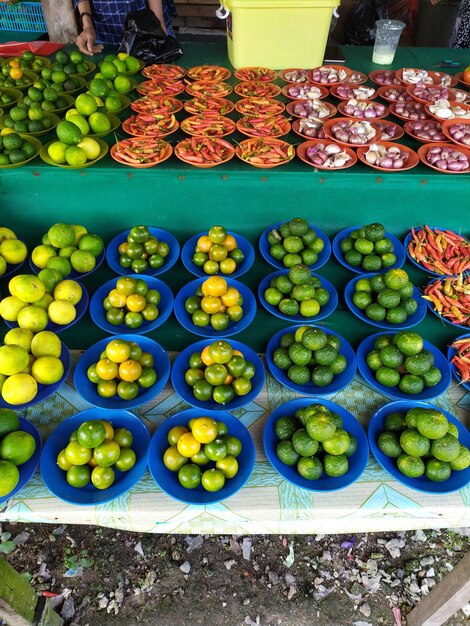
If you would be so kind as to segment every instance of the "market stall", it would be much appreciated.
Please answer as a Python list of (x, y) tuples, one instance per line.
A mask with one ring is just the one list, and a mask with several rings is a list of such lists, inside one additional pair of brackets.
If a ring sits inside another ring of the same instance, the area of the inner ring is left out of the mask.
[[(296, 159), (278, 168), (261, 171), (236, 159), (212, 169), (199, 170), (172, 157), (152, 169), (134, 169), (114, 162), (108, 155), (88, 169), (63, 170), (36, 159), (18, 169), (0, 170), (2, 221), (21, 235), (31, 247), (38, 243), (42, 233), (54, 222), (81, 223), (101, 235), (107, 244), (117, 233), (136, 224), (147, 224), (168, 230), (183, 245), (188, 238), (218, 223), (247, 238), (257, 250), (260, 234), (273, 223), (302, 216), (332, 239), (335, 234), (346, 227), (381, 221), (390, 233), (402, 240), (412, 227), (435, 224), (469, 235), (463, 210), (468, 198), (468, 175), (450, 176), (420, 164), (411, 170), (389, 173), (376, 171), (361, 163), (342, 171), (320, 171)], [(265, 418), (275, 407), (299, 394), (288, 391), (269, 375), (260, 396), (234, 414), (248, 427), (256, 443), (257, 453), (253, 474), (244, 488), (226, 502), (205, 507), (178, 504), (163, 493), (147, 473), (130, 491), (108, 504), (80, 508), (61, 505), (45, 488), (38, 474), (1, 512), (5, 519), (27, 521), (78, 521), (153, 532), (335, 532), (468, 525), (468, 486), (454, 493), (430, 496), (394, 482), (372, 459), (358, 481), (337, 495), (304, 491), (281, 479), (268, 462), (260, 445)], [(371, 334), (371, 327), (350, 313), (341, 296), (352, 274), (332, 257), (319, 272), (334, 285), (341, 297), (336, 311), (324, 322), (327, 329), (342, 334), (354, 347)], [(65, 418), (90, 405), (77, 394), (70, 379), (51, 398), (27, 410), (26, 415), (46, 433)], [(325, 396), (349, 410), (364, 425), (386, 398), (358, 376), (343, 391)], [(259, 307), (253, 324), (236, 338), (263, 354), (272, 335), (287, 325)], [(169, 385), (156, 398), (136, 411), (152, 429), (185, 405)], [(86, 315), (74, 326), (60, 335), (70, 350), (84, 350), (106, 336)], [(444, 352), (447, 344), (462, 332), (429, 313), (414, 329)], [(393, 67), (434, 67), (450, 54), (446, 49), (398, 49)], [(184, 66), (213, 62), (227, 67), (225, 43), (184, 44)], [(196, 339), (172, 317), (149, 335), (169, 351), (181, 350)], [(466, 422), (468, 401), (460, 386), (454, 386), (435, 402)], [(343, 48), (347, 66), (365, 73), (377, 68), (371, 64), (371, 48)], [(256, 250), (256, 261), (242, 280), (255, 293), (260, 280), (271, 270)], [(175, 293), (188, 281), (189, 275), (179, 262), (162, 277)], [(104, 265), (83, 281), (91, 294), (114, 274)], [(423, 288), (429, 280), (425, 273), (408, 263), (404, 266), (416, 286)], [(467, 66), (465, 50), (454, 50), (452, 55), (463, 67)], [(105, 139), (110, 146), (126, 135), (119, 129)], [(419, 144), (408, 136), (403, 143), (415, 149)], [(295, 145), (299, 139), (291, 132), (287, 139)], [(185, 136), (179, 130), (173, 143)]]

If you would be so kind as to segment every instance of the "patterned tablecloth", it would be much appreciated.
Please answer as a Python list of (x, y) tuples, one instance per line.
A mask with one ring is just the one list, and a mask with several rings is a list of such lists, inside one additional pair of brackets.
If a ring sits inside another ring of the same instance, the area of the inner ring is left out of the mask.
[[(90, 524), (135, 531), (190, 534), (317, 533), (340, 533), (470, 526), (470, 486), (455, 493), (438, 496), (415, 491), (400, 484), (384, 471), (371, 456), (365, 471), (355, 484), (339, 492), (327, 493), (314, 493), (297, 488), (282, 478), (272, 467), (265, 456), (262, 444), (262, 434), (267, 415), (279, 405), (298, 396), (279, 384), (268, 373), (265, 387), (257, 399), (234, 413), (249, 429), (256, 445), (257, 457), (253, 473), (245, 487), (227, 501), (209, 506), (186, 505), (171, 498), (161, 491), (148, 472), (129, 492), (109, 503), (92, 507), (74, 506), (63, 502), (51, 494), (45, 486), (38, 471), (27, 485), (10, 500), (0, 506), (0, 520), (28, 522)], [(76, 392), (70, 377), (59, 391), (42, 403), (29, 409), (25, 415), (40, 428), (44, 439), (64, 419), (90, 406)], [(389, 400), (374, 390), (362, 379), (358, 377), (344, 390), (327, 398), (349, 410), (366, 427), (371, 415)], [(152, 431), (166, 418), (187, 407), (169, 385), (156, 399), (136, 410)], [(433, 402), (460, 418), (468, 427), (470, 423), (470, 394), (455, 384), (450, 390)]]

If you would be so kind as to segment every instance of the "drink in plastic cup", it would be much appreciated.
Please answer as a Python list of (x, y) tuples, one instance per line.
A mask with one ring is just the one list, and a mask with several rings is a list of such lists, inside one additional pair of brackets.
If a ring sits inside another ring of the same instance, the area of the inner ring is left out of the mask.
[(384, 19), (376, 21), (376, 34), (374, 48), (372, 58), (372, 63), (380, 65), (388, 65), (393, 62), (397, 46), (402, 32), (406, 24), (397, 20)]

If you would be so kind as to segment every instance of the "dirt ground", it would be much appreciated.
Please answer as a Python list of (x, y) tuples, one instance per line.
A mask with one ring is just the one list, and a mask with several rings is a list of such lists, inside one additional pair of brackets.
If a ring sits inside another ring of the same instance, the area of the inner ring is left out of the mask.
[[(171, 626), (190, 624), (194, 626), (399, 626), (406, 624), (405, 614), (468, 552), (470, 529), (342, 536), (192, 536), (127, 533), (99, 527), (36, 525), (3, 523), (0, 536), (0, 553), (41, 593), (51, 597), (68, 626)], [(448, 626), (461, 626), (470, 623), (470, 619), (461, 611), (448, 622)]]

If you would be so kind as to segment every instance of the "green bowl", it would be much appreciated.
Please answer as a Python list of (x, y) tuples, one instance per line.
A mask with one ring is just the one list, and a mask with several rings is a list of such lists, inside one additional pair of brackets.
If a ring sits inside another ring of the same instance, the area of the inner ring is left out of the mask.
[(27, 70), (26, 69), (23, 73), (26, 77), (30, 79), (28, 83), (24, 85), (16, 87), (18, 89), (22, 91), (29, 89), (38, 79), (39, 81), (39, 75), (31, 71)]
[(37, 139), (29, 135), (24, 134), (20, 134), (21, 137), (29, 143), (31, 143), (35, 148), (35, 154), (24, 161), (18, 162), (20, 163), (0, 165), (0, 169), (12, 169), (20, 167), (24, 165), (35, 158), (39, 154), (42, 147), (42, 143)]
[(111, 123), (111, 127), (108, 131), (97, 133), (88, 133), (87, 137), (88, 136), (95, 138), (99, 138), (107, 136), (109, 134), (114, 131), (120, 126), (121, 122), (119, 118), (115, 115), (107, 112), (107, 116)]
[[(34, 132), (24, 131), (22, 134), (35, 137), (41, 136), (46, 134), (55, 128), (61, 119), (56, 115), (52, 113), (48, 112), (44, 112), (44, 116), (52, 120), (53, 124), (51, 127), (43, 130)], [(5, 118), (8, 116), (3, 114), (0, 118), (0, 129), (6, 128), (5, 122)]]
[[(129, 90), (124, 92), (117, 92), (120, 97), (131, 92), (133, 90), (134, 90), (138, 83), (137, 79), (129, 78), (129, 80), (131, 84), (131, 86)], [(87, 90), (91, 90), (90, 89), (91, 80), (87, 82)]]
[(101, 150), (99, 155), (96, 159), (89, 161), (82, 165), (77, 165), (59, 164), (54, 162), (49, 156), (48, 151), (49, 146), (57, 140), (49, 142), (42, 147), (39, 153), (41, 159), (46, 163), (50, 165), (70, 170), (73, 170), (87, 168), (94, 164), (101, 159), (107, 154), (109, 148), (107, 144), (102, 139), (94, 137), (100, 145)]
[(12, 88), (5, 88), (0, 86), (0, 94), (6, 93), (9, 94), (15, 98), (13, 102), (9, 103), (4, 103), (0, 102), (3, 109), (6, 110), (16, 105), (23, 96), (23, 92), (18, 89)]
[(88, 69), (86, 72), (76, 73), (78, 74), (72, 74), (72, 76), (76, 76), (83, 77), (89, 76), (90, 74), (96, 70), (96, 64), (86, 60), (82, 62), (87, 65)]
[(137, 70), (131, 71), (130, 70), (123, 72), (118, 72), (126, 76), (131, 76), (135, 75), (141, 71), (145, 66), (145, 62), (139, 59), (139, 66)]

